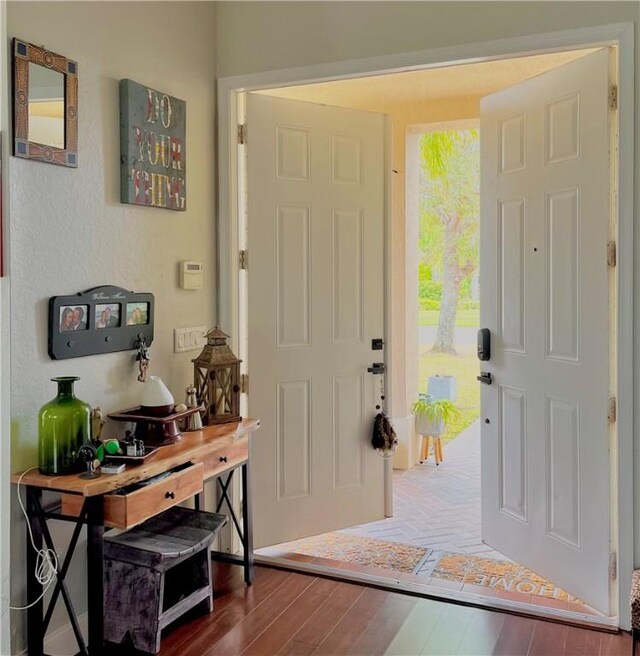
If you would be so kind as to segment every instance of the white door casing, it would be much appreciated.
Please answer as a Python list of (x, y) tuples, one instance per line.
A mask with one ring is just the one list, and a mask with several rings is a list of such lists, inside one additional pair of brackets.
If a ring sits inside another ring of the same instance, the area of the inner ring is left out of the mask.
[(607, 245), (610, 224), (609, 109), (609, 52), (603, 50), (482, 99), (481, 109), (481, 325), (491, 329), (491, 361), (479, 364), (494, 377), (493, 385), (482, 385), (482, 534), (485, 542), (605, 613), (609, 614), (610, 486), (608, 403), (610, 384), (609, 351), (609, 279)]
[(253, 444), (253, 488), (256, 546), (265, 546), (382, 518), (384, 514), (384, 462), (373, 450), (370, 444), (379, 378), (366, 372), (373, 360), (382, 361), (381, 351), (371, 351), (371, 338), (384, 337), (384, 115), (288, 100), (251, 93), (247, 95), (247, 126), (248, 324), (248, 357), (251, 385), (248, 402), (251, 415), (261, 418), (261, 429)]

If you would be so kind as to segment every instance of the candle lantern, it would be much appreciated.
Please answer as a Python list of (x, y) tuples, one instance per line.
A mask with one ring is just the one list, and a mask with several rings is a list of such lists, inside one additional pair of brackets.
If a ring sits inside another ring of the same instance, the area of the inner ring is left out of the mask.
[(208, 425), (227, 423), (240, 420), (240, 361), (233, 353), (227, 343), (229, 337), (217, 326), (205, 335), (207, 342), (199, 356), (191, 361), (194, 363), (194, 385), (196, 389), (199, 402), (204, 405), (204, 423)]

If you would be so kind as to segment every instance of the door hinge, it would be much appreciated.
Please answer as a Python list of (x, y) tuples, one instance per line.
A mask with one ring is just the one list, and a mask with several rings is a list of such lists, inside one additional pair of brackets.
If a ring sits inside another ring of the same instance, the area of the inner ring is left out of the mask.
[(248, 374), (247, 374), (242, 373), (240, 377), (240, 388), (241, 393), (246, 394), (248, 394), (249, 388), (249, 378)]
[(240, 269), (245, 270), (248, 268), (248, 254), (246, 250), (240, 250), (239, 255), (239, 265)]
[(241, 146), (247, 143), (247, 125), (245, 124), (242, 124), (238, 125), (238, 142)]
[(615, 581), (617, 578), (617, 556), (616, 552), (611, 552), (609, 562), (609, 577), (610, 581)]
[(607, 245), (607, 263), (609, 267), (616, 267), (617, 263), (617, 245), (615, 241), (610, 241)]
[(609, 91), (609, 108), (612, 110), (616, 110), (618, 107), (618, 86), (614, 84), (610, 86)]
[(617, 419), (617, 401), (616, 397), (610, 397), (608, 407), (608, 422), (611, 424), (615, 423)]

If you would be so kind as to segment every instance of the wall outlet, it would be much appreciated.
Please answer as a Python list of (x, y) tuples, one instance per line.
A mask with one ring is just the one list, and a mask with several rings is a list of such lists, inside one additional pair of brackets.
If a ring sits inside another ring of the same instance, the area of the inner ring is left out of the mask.
[(178, 353), (197, 350), (201, 350), (205, 343), (205, 339), (204, 336), (207, 331), (206, 326), (197, 326), (199, 327), (179, 328), (174, 328), (174, 353)]

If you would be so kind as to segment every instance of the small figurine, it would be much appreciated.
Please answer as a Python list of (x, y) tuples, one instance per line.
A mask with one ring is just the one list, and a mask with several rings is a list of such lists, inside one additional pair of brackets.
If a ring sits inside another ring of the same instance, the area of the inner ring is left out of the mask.
[[(187, 417), (187, 431), (195, 431), (203, 429), (202, 418), (199, 411), (197, 411)], [(197, 399), (197, 390), (193, 385), (189, 385), (186, 389), (186, 404), (188, 409), (199, 408), (200, 405)]]
[(91, 416), (91, 434), (93, 442), (97, 442), (100, 440), (100, 436), (106, 422), (105, 422), (103, 414), (100, 407), (96, 406), (93, 410)]
[(95, 446), (92, 444), (84, 444), (78, 451), (78, 459), (86, 464), (87, 469), (84, 473), (80, 474), (80, 478), (87, 479), (92, 479), (100, 477), (101, 473), (97, 471), (100, 466), (100, 461), (97, 457), (97, 452)]
[(123, 455), (123, 451), (121, 447), (120, 442), (117, 438), (110, 438), (104, 442), (104, 446), (106, 457), (113, 455)]
[(146, 382), (148, 365), (150, 358), (148, 354), (148, 349), (144, 335), (141, 333), (138, 335), (136, 359), (138, 363), (139, 369), (139, 373), (137, 380), (142, 383)]
[(137, 457), (144, 456), (145, 452), (145, 448), (144, 443), (142, 440), (136, 438), (131, 432), (127, 430), (125, 440), (125, 451), (127, 456), (132, 457)]
[(198, 394), (196, 388), (192, 385), (188, 385), (186, 389), (186, 408), (193, 408), (198, 407), (198, 403), (196, 394)]

